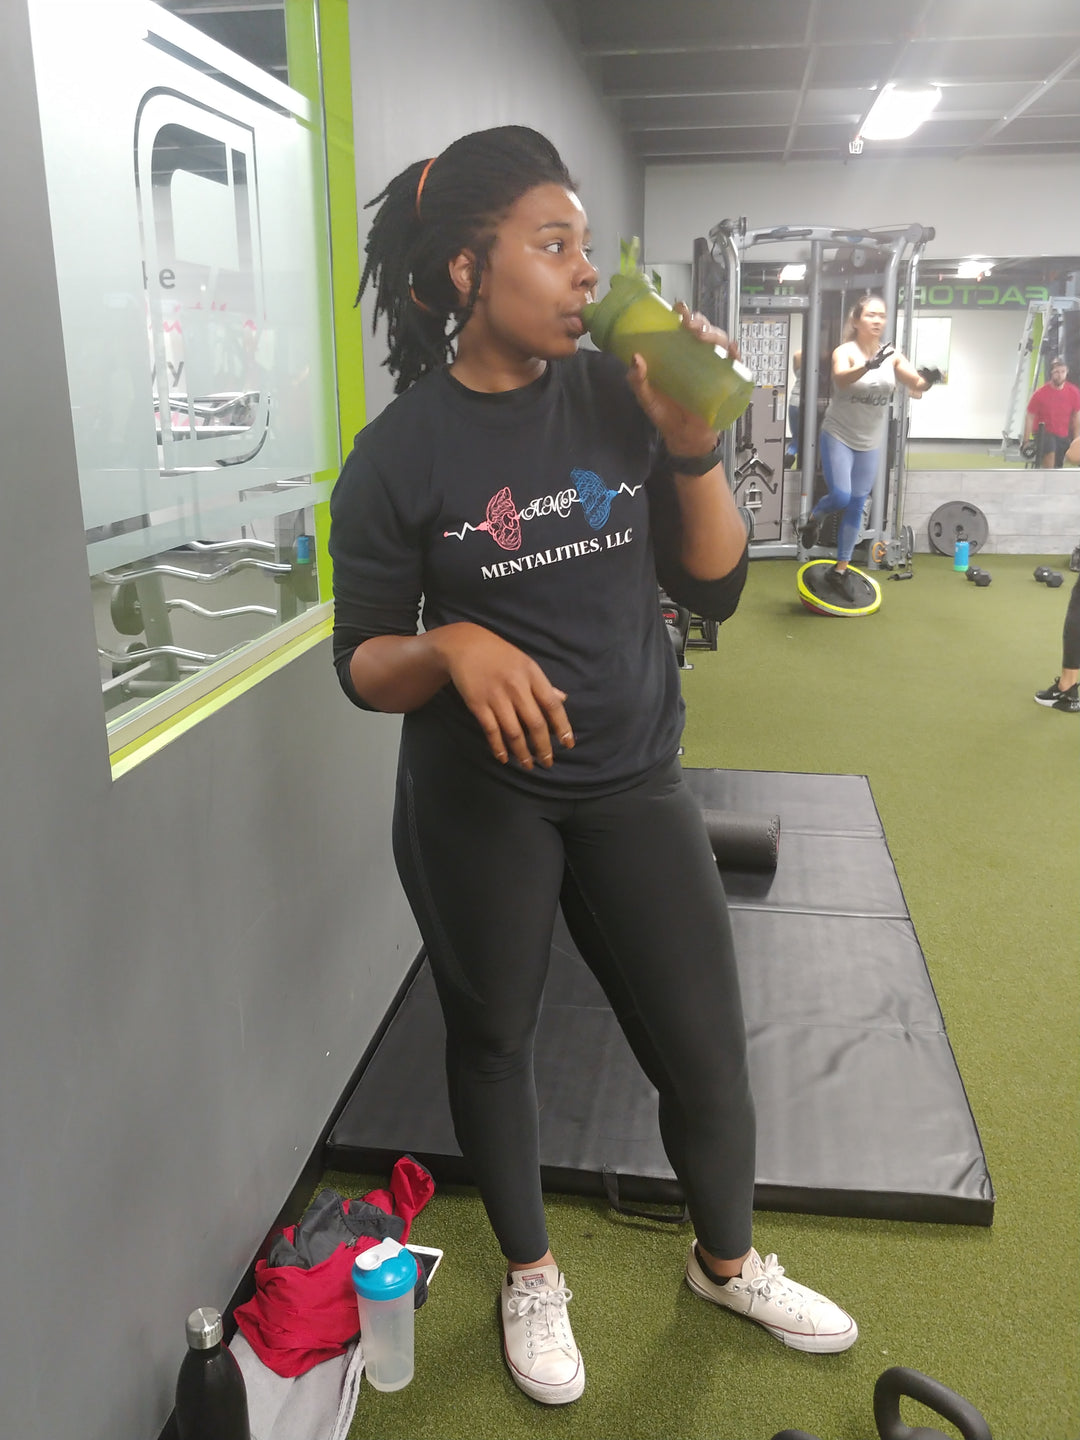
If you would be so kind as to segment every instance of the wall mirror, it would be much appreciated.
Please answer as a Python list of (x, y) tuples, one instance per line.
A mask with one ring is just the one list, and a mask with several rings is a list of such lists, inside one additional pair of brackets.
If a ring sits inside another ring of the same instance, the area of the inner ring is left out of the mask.
[(1070, 361), (1069, 379), (1080, 382), (1080, 256), (1057, 257), (982, 257), (972, 260), (923, 260), (915, 295), (914, 336), (903, 344), (917, 365), (937, 366), (947, 378), (909, 408), (908, 469), (976, 470), (1026, 468), (1036, 462), (1020, 453), (1027, 402), (1034, 389), (1048, 380), (1049, 361), (1060, 353)]
[[(907, 469), (940, 470), (1024, 469), (1036, 462), (1020, 453), (1027, 402), (1034, 389), (1048, 379), (1049, 360), (1063, 354), (1069, 363), (1069, 379), (1080, 386), (1080, 256), (1028, 257), (989, 257), (922, 261), (915, 293), (913, 336), (897, 335), (897, 343), (917, 364), (940, 368), (945, 380), (909, 408)], [(784, 262), (745, 266), (742, 287), (744, 306), (755, 293), (798, 293), (798, 282), (780, 282)], [(801, 316), (792, 315), (791, 355), (799, 349)], [(796, 376), (792, 367), (788, 375), (789, 395)]]

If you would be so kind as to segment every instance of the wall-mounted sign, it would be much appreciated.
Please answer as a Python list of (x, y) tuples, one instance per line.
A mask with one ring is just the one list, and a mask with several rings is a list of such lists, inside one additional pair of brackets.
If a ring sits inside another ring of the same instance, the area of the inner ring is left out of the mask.
[[(1014, 276), (1006, 282), (948, 280), (921, 284), (915, 287), (914, 296), (915, 307), (919, 309), (957, 310), (962, 309), (1005, 309), (1026, 310), (1030, 302), (1048, 300), (1052, 292), (1044, 283), (1026, 283), (1025, 278)], [(743, 284), (742, 293), (746, 307), (800, 309), (806, 306), (806, 292), (788, 286)], [(904, 290), (901, 286), (899, 303), (903, 304)]]
[[(1029, 302), (1049, 300), (1051, 293), (1047, 286), (1037, 283), (1026, 283), (1023, 277), (1015, 276), (1001, 282), (949, 280), (917, 285), (914, 290), (914, 302), (917, 309), (1027, 309)], [(900, 298), (902, 304), (904, 293), (901, 287)]]

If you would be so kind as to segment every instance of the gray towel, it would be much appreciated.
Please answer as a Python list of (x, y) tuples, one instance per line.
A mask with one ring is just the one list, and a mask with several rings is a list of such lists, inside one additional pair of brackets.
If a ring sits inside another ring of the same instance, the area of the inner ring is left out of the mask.
[(280, 1377), (262, 1362), (239, 1331), (229, 1346), (243, 1373), (247, 1391), (251, 1440), (346, 1440), (356, 1407), (363, 1367), (363, 1353), (359, 1343), (352, 1344), (344, 1354), (321, 1363), (296, 1378)]

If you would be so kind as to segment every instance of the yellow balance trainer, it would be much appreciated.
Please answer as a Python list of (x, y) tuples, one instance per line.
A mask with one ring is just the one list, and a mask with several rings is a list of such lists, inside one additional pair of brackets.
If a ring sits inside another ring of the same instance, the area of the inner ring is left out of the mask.
[(852, 565), (848, 566), (847, 574), (852, 578), (855, 600), (850, 603), (828, 583), (826, 578), (833, 569), (835, 562), (827, 559), (810, 560), (798, 570), (796, 578), (799, 597), (803, 605), (813, 613), (837, 617), (858, 617), (872, 615), (880, 606), (882, 597), (880, 587), (874, 578)]

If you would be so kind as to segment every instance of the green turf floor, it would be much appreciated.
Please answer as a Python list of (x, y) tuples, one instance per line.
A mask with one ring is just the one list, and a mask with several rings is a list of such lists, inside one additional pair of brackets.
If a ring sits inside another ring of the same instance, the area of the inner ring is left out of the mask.
[(1026, 469), (1026, 462), (1022, 459), (1003, 460), (999, 450), (989, 451), (985, 448), (971, 451), (947, 450), (943, 451), (921, 450), (911, 447), (908, 452), (907, 470), (955, 470), (986, 469)]
[[(409, 1389), (389, 1396), (363, 1386), (350, 1440), (515, 1440), (542, 1434), (584, 1440), (766, 1440), (784, 1426), (798, 1425), (828, 1440), (871, 1440), (873, 1380), (889, 1364), (907, 1364), (942, 1379), (980, 1406), (998, 1440), (1075, 1440), (1080, 1431), (1080, 1244), (1077, 895), (1080, 876), (1080, 718), (1037, 707), (1031, 695), (1057, 675), (1068, 584), (1053, 592), (1033, 582), (1034, 559), (980, 556), (994, 583), (983, 590), (965, 582), (944, 557), (917, 557), (911, 581), (884, 581), (881, 611), (858, 621), (813, 617), (796, 602), (793, 561), (755, 562), (739, 612), (721, 631), (718, 652), (690, 651), (685, 764), (692, 766), (868, 774), (985, 1147), (998, 1201), (993, 1229), (759, 1213), (755, 1239), (761, 1252), (775, 1250), (790, 1273), (850, 1307), (862, 1331), (855, 1348), (837, 1357), (787, 1352), (758, 1327), (695, 1299), (680, 1280), (689, 1233), (619, 1218), (598, 1201), (552, 1196), (548, 1208), (553, 1247), (575, 1295), (570, 1312), (589, 1376), (582, 1400), (561, 1410), (543, 1410), (514, 1388), (501, 1362), (495, 1307), (501, 1261), (472, 1191), (441, 1188), (414, 1226), (413, 1239), (447, 1251), (427, 1306), (417, 1316), (417, 1375)], [(324, 1181), (351, 1194), (382, 1182), (334, 1173)], [(908, 1422), (928, 1424), (928, 1413), (910, 1405)]]

